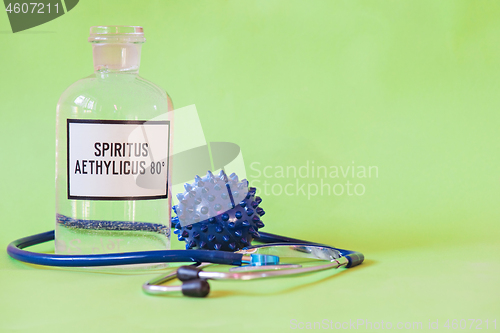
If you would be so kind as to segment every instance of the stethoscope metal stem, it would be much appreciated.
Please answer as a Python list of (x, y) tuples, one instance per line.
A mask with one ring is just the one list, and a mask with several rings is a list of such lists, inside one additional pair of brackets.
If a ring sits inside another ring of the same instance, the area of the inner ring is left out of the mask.
[(277, 277), (309, 273), (334, 268), (338, 268), (348, 264), (347, 258), (342, 257), (341, 258), (335, 259), (331, 262), (327, 264), (307, 267), (279, 270), (274, 270), (255, 272), (240, 272), (242, 273), (228, 272), (202, 271), (198, 274), (201, 279), (222, 280), (241, 280), (245, 281), (257, 279)]
[[(173, 292), (182, 292), (182, 285), (177, 285), (173, 286), (161, 285), (165, 283), (176, 279), (177, 275), (177, 270), (171, 271), (171, 273), (157, 277), (143, 284), (142, 288), (145, 293), (152, 295), (158, 295), (169, 294)], [(211, 263), (202, 263), (200, 264), (193, 264), (192, 266), (200, 268), (204, 268), (213, 264)]]
[[(240, 273), (228, 272), (203, 271), (202, 269), (211, 265), (211, 263), (203, 263), (199, 265), (195, 264), (191, 266), (201, 270), (198, 274), (198, 278), (202, 280), (240, 280), (245, 281), (257, 279), (277, 277), (302, 274), (335, 268), (339, 268), (347, 265), (349, 261), (344, 257), (341, 257), (333, 260), (328, 264), (318, 265), (301, 268), (293, 268), (289, 269), (285, 266), (283, 270), (276, 270), (274, 265), (272, 270), (253, 272), (244, 272)], [(175, 279), (177, 276), (177, 270), (175, 270), (167, 275), (156, 278), (143, 284), (142, 288), (145, 293), (152, 295), (162, 295), (169, 294), (173, 292), (181, 292), (184, 286), (182, 285), (171, 286), (161, 285)]]

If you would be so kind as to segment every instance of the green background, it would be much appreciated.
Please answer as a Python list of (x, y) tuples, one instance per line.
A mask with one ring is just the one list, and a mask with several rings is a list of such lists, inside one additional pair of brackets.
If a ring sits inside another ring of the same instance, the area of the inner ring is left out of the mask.
[[(333, 274), (329, 271), (301, 277), (251, 282), (212, 282), (213, 294), (207, 299), (145, 296), (139, 286), (154, 274), (103, 274), (29, 266), (0, 254), (0, 331), (44, 331), (59, 332), (138, 331), (184, 332), (259, 331), (274, 332), (291, 330), (290, 321), (312, 322), (326, 319), (338, 322), (361, 319), (374, 322), (422, 322), (426, 332), (429, 320), (439, 320), (440, 331), (447, 319), (483, 319), (499, 321), (500, 263), (499, 259), (500, 107), (500, 1), (305, 1), (82, 1), (70, 12), (46, 24), (12, 35), (6, 13), (0, 16), (0, 127), (1, 221), (0, 244), (4, 249), (11, 240), (54, 228), (55, 107), (60, 94), (73, 82), (92, 73), (91, 45), (86, 42), (91, 25), (143, 25), (147, 40), (142, 53), (141, 75), (167, 90), (177, 108), (195, 103), (208, 141), (229, 141), (241, 146), (250, 180), (259, 180), (249, 167), (254, 161), (263, 166), (302, 166), (308, 162), (324, 166), (378, 166), (378, 177), (351, 180), (366, 187), (364, 196), (347, 196), (263, 195), (265, 230), (361, 251), (367, 258), (363, 266)], [(285, 185), (297, 180), (273, 177), (268, 183)], [(304, 184), (320, 183), (319, 178), (300, 179)], [(347, 181), (342, 178), (325, 180), (332, 184)], [(52, 250), (50, 244), (40, 250)]]

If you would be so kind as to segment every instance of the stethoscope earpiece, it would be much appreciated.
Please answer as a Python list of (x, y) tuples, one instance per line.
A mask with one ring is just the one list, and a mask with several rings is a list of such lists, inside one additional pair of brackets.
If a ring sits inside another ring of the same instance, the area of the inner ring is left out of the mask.
[(199, 273), (203, 270), (202, 269), (198, 267), (194, 266), (190, 265), (192, 266), (182, 266), (177, 269), (177, 277), (179, 280), (184, 282), (187, 281), (198, 279), (200, 279)]
[(210, 292), (210, 286), (207, 280), (201, 279), (191, 279), (193, 280), (184, 281), (181, 288), (182, 293), (184, 296), (195, 297), (206, 297)]
[(205, 297), (209, 294), (210, 290), (210, 286), (207, 280), (199, 278), (199, 273), (203, 270), (195, 266), (182, 266), (177, 269), (177, 278), (183, 282), (181, 289), (183, 295), (191, 297)]

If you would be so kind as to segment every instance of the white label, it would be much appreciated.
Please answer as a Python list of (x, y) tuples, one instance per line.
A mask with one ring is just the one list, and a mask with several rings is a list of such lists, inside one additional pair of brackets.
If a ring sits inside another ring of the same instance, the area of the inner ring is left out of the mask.
[(128, 121), (67, 119), (68, 199), (97, 200), (131, 200), (167, 198), (168, 192), (169, 149), (170, 127), (169, 121)]

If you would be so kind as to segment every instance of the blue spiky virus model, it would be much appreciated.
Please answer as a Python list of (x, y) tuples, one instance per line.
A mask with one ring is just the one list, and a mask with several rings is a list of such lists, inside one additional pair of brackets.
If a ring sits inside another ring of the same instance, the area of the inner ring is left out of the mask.
[(174, 233), (178, 235), (178, 240), (186, 242), (186, 249), (200, 249), (230, 251), (235, 251), (250, 245), (252, 240), (259, 237), (258, 229), (263, 228), (265, 224), (260, 219), (265, 213), (262, 208), (258, 207), (262, 200), (259, 196), (255, 196), (256, 188), (248, 187), (248, 182), (245, 178), (240, 182), (237, 175), (233, 173), (228, 178), (223, 169), (216, 177), (209, 170), (204, 178), (196, 176), (193, 184), (185, 183), (185, 192), (177, 194), (179, 204), (172, 207), (177, 216), (172, 218), (172, 225), (175, 229)]

